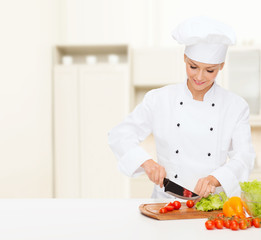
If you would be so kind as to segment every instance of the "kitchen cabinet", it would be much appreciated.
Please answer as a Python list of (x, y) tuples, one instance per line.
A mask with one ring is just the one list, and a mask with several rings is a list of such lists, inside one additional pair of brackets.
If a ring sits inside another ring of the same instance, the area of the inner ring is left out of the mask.
[[(125, 57), (121, 57), (118, 63), (108, 63), (106, 56), (108, 53), (118, 51), (120, 55), (124, 49), (123, 55), (127, 55), (128, 48), (112, 46), (99, 47), (95, 46), (81, 47), (61, 46), (55, 49), (57, 51), (54, 69), (54, 136), (55, 196), (60, 197), (105, 198), (124, 197), (128, 196), (128, 179), (119, 172), (117, 168), (117, 161), (108, 145), (107, 135), (110, 129), (122, 120), (127, 114), (129, 110), (129, 66)], [(98, 62), (94, 64), (86, 64), (84, 61), (86, 55), (93, 54), (98, 51)], [(72, 65), (60, 65), (62, 57), (69, 54), (73, 59)]]
[(79, 73), (80, 99), (79, 103), (80, 123), (80, 150), (81, 170), (80, 174), (81, 178), (81, 197), (110, 198), (116, 198), (123, 197), (126, 190), (122, 174), (117, 170), (117, 162), (108, 145), (108, 131), (114, 126), (127, 114), (128, 104), (128, 67), (125, 63), (115, 66), (103, 66), (79, 67)]
[(80, 192), (79, 185), (80, 179), (79, 172), (80, 168), (79, 151), (79, 111), (78, 104), (79, 106), (78, 91), (79, 87), (78, 70), (77, 66), (68, 66), (56, 65), (54, 71), (54, 189), (56, 197), (80, 197)]

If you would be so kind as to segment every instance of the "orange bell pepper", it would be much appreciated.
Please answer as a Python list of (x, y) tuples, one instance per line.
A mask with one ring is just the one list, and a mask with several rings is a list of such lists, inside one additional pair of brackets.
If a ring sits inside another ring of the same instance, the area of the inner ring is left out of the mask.
[(223, 212), (226, 217), (228, 217), (237, 216), (241, 218), (246, 218), (245, 213), (243, 209), (243, 206), (241, 198), (235, 196), (230, 198), (224, 203), (223, 208)]

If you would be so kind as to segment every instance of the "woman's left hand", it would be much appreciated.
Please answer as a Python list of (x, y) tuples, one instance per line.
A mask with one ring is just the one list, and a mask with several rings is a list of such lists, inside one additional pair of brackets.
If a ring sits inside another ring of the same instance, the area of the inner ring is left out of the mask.
[(195, 189), (194, 187), (194, 192), (200, 196), (201, 197), (206, 197), (210, 194), (215, 192), (215, 188), (219, 186), (221, 186), (219, 182), (214, 176), (210, 175), (204, 178), (199, 179), (197, 183)]

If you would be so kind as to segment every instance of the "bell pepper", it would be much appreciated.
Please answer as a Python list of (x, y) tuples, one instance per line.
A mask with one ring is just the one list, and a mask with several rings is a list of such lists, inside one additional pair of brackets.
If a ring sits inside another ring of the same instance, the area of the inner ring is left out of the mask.
[(243, 207), (243, 204), (241, 198), (235, 196), (230, 198), (224, 203), (223, 208), (223, 212), (226, 217), (228, 217), (237, 216), (241, 218), (245, 218), (246, 217), (245, 214)]

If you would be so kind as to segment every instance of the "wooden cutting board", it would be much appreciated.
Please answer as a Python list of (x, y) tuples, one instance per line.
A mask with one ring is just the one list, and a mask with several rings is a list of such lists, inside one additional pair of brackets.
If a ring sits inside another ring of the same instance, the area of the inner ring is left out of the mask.
[(222, 212), (222, 210), (218, 210), (206, 212), (197, 210), (196, 209), (195, 207), (191, 208), (187, 207), (185, 202), (181, 202), (181, 207), (179, 210), (175, 210), (165, 213), (159, 213), (159, 209), (165, 206), (168, 203), (159, 203), (145, 204), (141, 204), (139, 207), (141, 213), (149, 217), (160, 220), (165, 220), (184, 219), (191, 219), (208, 218), (212, 216), (215, 217), (217, 214)]

